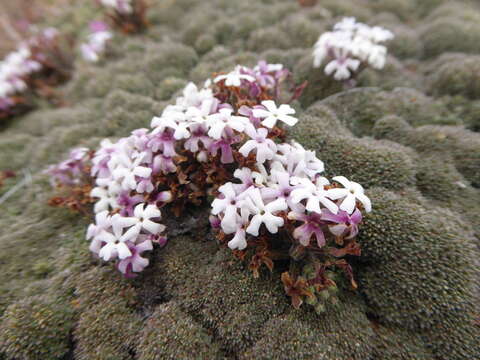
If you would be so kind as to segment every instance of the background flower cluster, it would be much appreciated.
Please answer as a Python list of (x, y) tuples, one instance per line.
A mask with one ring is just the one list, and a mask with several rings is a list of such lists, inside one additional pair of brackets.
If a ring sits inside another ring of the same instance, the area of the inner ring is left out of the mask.
[(382, 69), (386, 63), (387, 53), (387, 47), (381, 44), (394, 38), (393, 33), (381, 27), (377, 26), (371, 27), (363, 23), (357, 22), (355, 18), (351, 17), (347, 17), (335, 25), (333, 31), (326, 32), (321, 35), (314, 46), (313, 56), (314, 58), (314, 67), (319, 67), (324, 63), (326, 63), (324, 71), (328, 75), (333, 75), (335, 80), (347, 80), (360, 71), (362, 67), (371, 66), (376, 69)]

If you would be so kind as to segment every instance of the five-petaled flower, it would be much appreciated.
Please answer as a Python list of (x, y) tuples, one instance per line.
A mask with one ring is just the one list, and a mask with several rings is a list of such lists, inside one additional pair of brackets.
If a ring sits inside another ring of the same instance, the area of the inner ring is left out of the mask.
[(241, 66), (237, 66), (234, 70), (227, 74), (218, 75), (214, 80), (215, 83), (222, 81), (225, 81), (225, 85), (227, 86), (238, 87), (242, 84), (242, 81), (252, 82), (256, 81), (254, 77), (243, 72), (243, 68)]
[(362, 186), (356, 182), (350, 181), (343, 176), (337, 176), (332, 179), (345, 187), (343, 188), (335, 188), (327, 190), (328, 197), (334, 200), (343, 199), (343, 200), (339, 207), (340, 209), (345, 211), (349, 214), (353, 213), (355, 209), (357, 200), (362, 204), (366, 212), (371, 212), (371, 202), (369, 198), (364, 194), (364, 190)]
[(259, 108), (253, 109), (253, 116), (263, 119), (261, 123), (268, 128), (272, 128), (276, 125), (277, 121), (281, 121), (290, 126), (294, 126), (298, 122), (297, 118), (290, 116), (295, 114), (295, 110), (290, 106), (286, 104), (281, 104), (278, 108), (273, 100), (266, 100), (261, 103), (266, 109), (261, 109)]

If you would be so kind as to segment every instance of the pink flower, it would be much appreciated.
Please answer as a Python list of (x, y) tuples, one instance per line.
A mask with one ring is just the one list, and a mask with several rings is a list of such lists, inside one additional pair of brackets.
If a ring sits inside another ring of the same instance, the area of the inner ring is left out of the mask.
[(321, 215), (317, 213), (313, 212), (308, 215), (302, 212), (290, 212), (288, 215), (289, 219), (293, 220), (302, 221), (304, 224), (296, 228), (293, 233), (294, 238), (298, 240), (302, 246), (309, 246), (311, 238), (314, 234), (319, 248), (323, 247), (325, 244), (325, 237), (321, 227), (324, 223)]
[(251, 139), (246, 142), (239, 150), (239, 151), (243, 156), (247, 157), (251, 151), (255, 150), (256, 154), (256, 161), (262, 164), (267, 160), (272, 160), (277, 150), (277, 148), (275, 144), (272, 140), (267, 138), (268, 134), (268, 130), (264, 128), (260, 128), (256, 130), (253, 126), (249, 124), (245, 129), (245, 131)]
[(141, 254), (146, 251), (154, 249), (150, 240), (145, 240), (137, 244), (129, 243), (127, 244), (130, 252), (132, 255), (126, 258), (119, 261), (117, 265), (118, 270), (124, 274), (127, 278), (137, 276), (133, 273), (136, 273), (143, 271), (149, 264), (149, 260), (145, 258), (141, 257)]
[(362, 220), (362, 215), (359, 209), (355, 209), (355, 211), (350, 215), (345, 211), (341, 211), (340, 210), (338, 214), (334, 214), (326, 210), (322, 212), (322, 219), (326, 221), (332, 222), (335, 224), (330, 224), (329, 227), (330, 232), (336, 236), (343, 237), (350, 239), (356, 236), (359, 230), (358, 226)]

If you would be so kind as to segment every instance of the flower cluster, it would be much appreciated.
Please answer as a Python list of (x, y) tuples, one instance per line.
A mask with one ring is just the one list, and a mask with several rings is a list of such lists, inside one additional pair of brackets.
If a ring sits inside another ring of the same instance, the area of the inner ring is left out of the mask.
[(97, 0), (95, 1), (107, 10), (107, 16), (113, 25), (125, 33), (137, 33), (143, 31), (147, 25), (145, 15), (147, 8), (144, 0)]
[(101, 5), (102, 5), (115, 11), (121, 14), (129, 14), (133, 13), (132, 0), (100, 0)]
[(41, 64), (32, 59), (30, 48), (24, 44), (15, 51), (10, 53), (0, 64), (0, 118), (5, 117), (11, 113), (13, 107), (21, 101), (21, 99), (16, 97), (20, 95), (29, 87), (25, 79), (32, 73), (40, 70)]
[[(334, 177), (332, 184), (322, 176), (324, 165), (314, 152), (305, 149), (297, 142), (285, 143), (285, 126), (294, 126), (298, 121), (291, 105), (278, 103), (281, 84), (289, 73), (279, 64), (269, 64), (263, 61), (253, 68), (238, 66), (230, 73), (217, 75), (201, 88), (190, 82), (173, 104), (167, 106), (161, 115), (152, 119), (151, 127), (134, 130), (130, 136), (114, 142), (103, 140), (99, 150), (91, 154), (85, 149), (75, 149), (68, 160), (48, 169), (57, 184), (77, 185), (74, 179), (88, 168), (93, 186), (89, 195), (94, 199), (95, 222), (88, 228), (87, 239), (91, 241), (90, 250), (106, 261), (116, 260), (118, 269), (128, 277), (142, 271), (149, 262), (141, 253), (152, 249), (154, 243), (166, 244), (165, 227), (161, 222), (161, 207), (171, 208), (176, 215), (180, 215), (188, 203), (199, 205), (211, 194), (217, 197), (213, 200), (210, 221), (220, 243), (225, 243), (242, 259), (250, 258), (250, 268), (257, 277), (262, 263), (272, 270), (275, 259), (288, 258), (314, 265), (314, 278), (300, 281), (292, 281), (294, 275), (282, 276), (283, 281), (292, 284), (287, 290), (295, 306), (300, 306), (304, 294), (311, 297), (336, 283), (326, 278), (325, 271), (338, 266), (347, 273), (354, 284), (351, 268), (341, 257), (347, 254), (359, 255), (359, 248), (355, 241), (363, 210), (370, 211), (371, 205), (361, 186), (341, 176)], [(299, 284), (306, 285), (298, 291)]]
[(72, 59), (65, 54), (64, 50), (60, 48), (61, 37), (56, 29), (52, 28), (48, 28), (42, 31), (38, 31), (34, 36), (20, 44), (17, 50), (8, 54), (4, 60), (0, 62), (0, 119), (5, 118), (28, 109), (31, 106), (29, 97), (34, 91), (41, 95), (50, 96), (51, 91), (48, 91), (49, 87), (60, 83), (67, 79), (70, 75), (72, 63)]
[(101, 55), (105, 52), (108, 41), (114, 36), (109, 30), (108, 26), (105, 22), (99, 21), (92, 21), (89, 26), (91, 32), (88, 36), (87, 42), (80, 45), (80, 48), (82, 56), (85, 60), (91, 62), (95, 62), (99, 61)]
[(372, 27), (362, 23), (357, 22), (355, 18), (345, 18), (335, 25), (333, 31), (327, 32), (321, 35), (314, 46), (313, 56), (314, 58), (314, 67), (320, 67), (323, 63), (327, 63), (324, 70), (327, 75), (333, 75), (334, 79), (339, 80), (347, 80), (360, 71), (362, 67), (369, 65), (377, 69), (382, 69), (386, 63), (387, 49), (382, 43), (392, 39), (394, 36), (390, 31), (378, 26)]
[(89, 195), (92, 189), (92, 180), (90, 174), (92, 152), (85, 148), (76, 148), (71, 151), (68, 158), (56, 165), (52, 165), (45, 170), (46, 174), (50, 175), (50, 181), (52, 186), (58, 189), (59, 195), (49, 200), (49, 205), (60, 207), (66, 207), (72, 210), (87, 214), (88, 208), (93, 201)]
[(258, 104), (263, 100), (273, 99), (271, 98), (280, 99), (280, 86), (290, 75), (289, 71), (280, 64), (269, 64), (265, 61), (261, 61), (253, 68), (237, 65), (233, 71), (225, 74), (221, 73), (214, 77), (214, 82), (217, 86), (216, 97), (222, 101), (227, 102), (238, 108), (244, 105), (252, 107)]

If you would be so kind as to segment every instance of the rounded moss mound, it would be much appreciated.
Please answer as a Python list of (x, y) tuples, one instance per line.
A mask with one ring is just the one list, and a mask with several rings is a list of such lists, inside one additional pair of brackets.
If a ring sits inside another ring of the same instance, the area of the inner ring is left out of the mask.
[(461, 95), (473, 99), (478, 99), (480, 96), (480, 56), (473, 56), (459, 55), (454, 58), (450, 57), (449, 61), (439, 62), (441, 63), (428, 78), (428, 83), (429, 91), (435, 95)]
[[(381, 323), (385, 323), (419, 332), (426, 343), (432, 347), (433, 353), (443, 359), (454, 359), (477, 358), (480, 354), (480, 346), (476, 340), (474, 320), (474, 286), (479, 273), (475, 268), (475, 258), (479, 254), (468, 226), (449, 210), (431, 207), (427, 209), (420, 205), (415, 204), (415, 200), (395, 195), (383, 189), (376, 189), (368, 192), (375, 205), (375, 211), (366, 218), (360, 237), (362, 248), (362, 259), (369, 264), (359, 272), (360, 290), (365, 296), (368, 304)], [(444, 343), (447, 336), (450, 340), (448, 345)], [(450, 347), (450, 352), (445, 352), (446, 347)]]
[(445, 52), (480, 53), (480, 23), (477, 21), (467, 21), (450, 17), (440, 17), (424, 26), (421, 30), (421, 38), (424, 44), (424, 56), (428, 58), (435, 57)]
[(411, 147), (421, 153), (431, 154), (434, 153), (441, 154), (446, 161), (451, 161), (462, 175), (476, 187), (480, 187), (480, 138), (479, 134), (466, 130), (462, 127), (452, 126), (423, 126), (416, 128), (411, 127), (407, 122), (401, 118), (396, 117), (384, 118), (375, 126), (374, 131), (376, 137), (389, 139)]
[(34, 137), (24, 134), (15, 134), (14, 136), (2, 138), (0, 140), (0, 169), (5, 170), (18, 170), (24, 167), (27, 162), (30, 155), (33, 150), (33, 146), (35, 139)]
[(177, 304), (171, 302), (159, 306), (148, 319), (142, 332), (137, 352), (139, 360), (166, 360), (187, 359), (193, 357), (200, 359), (211, 359), (220, 358), (219, 349), (219, 345), (213, 343), (210, 335), (189, 316), (180, 309)]
[(394, 14), (398, 16), (403, 21), (407, 20), (407, 19), (411, 21), (413, 16), (415, 16), (415, 10), (417, 6), (417, 0), (371, 0), (371, 7), (374, 11), (381, 12), (389, 12)]
[(4, 353), (9, 359), (27, 359), (31, 360), (56, 359), (60, 359), (69, 352), (70, 344), (70, 332), (74, 324), (73, 309), (67, 305), (56, 301), (47, 297), (39, 296), (26, 298), (9, 306), (2, 317), (0, 325), (0, 351)]
[(452, 112), (456, 114), (457, 117), (462, 119), (467, 128), (471, 130), (476, 132), (480, 132), (480, 100), (471, 100), (462, 96), (450, 96), (448, 97), (444, 97), (445, 101), (448, 105)]
[(108, 359), (130, 360), (136, 346), (142, 326), (141, 318), (135, 311), (136, 293), (132, 287), (116, 274), (112, 273), (108, 268), (95, 268), (78, 275), (71, 280), (75, 290), (75, 302), (80, 316), (73, 333), (73, 338), (75, 342), (74, 354), (76, 359), (86, 360), (95, 359), (101, 360)]
[[(392, 189), (399, 189), (411, 186), (415, 183), (415, 169), (414, 164), (406, 149), (391, 143), (372, 142), (366, 139), (358, 139), (348, 135), (348, 130), (344, 129), (339, 133), (335, 131), (329, 131), (319, 124), (324, 121), (322, 116), (313, 116), (305, 115), (291, 132), (291, 136), (305, 147), (316, 151), (317, 156), (326, 163), (326, 173), (328, 177), (342, 174), (352, 180), (360, 183), (367, 187), (372, 186), (382, 186)], [(310, 112), (314, 112), (313, 108)]]
[(384, 25), (389, 28), (395, 34), (395, 38), (388, 43), (388, 48), (391, 53), (397, 57), (401, 59), (408, 58), (417, 58), (421, 56), (423, 52), (423, 44), (419, 37), (418, 33), (414, 30), (407, 26), (402, 25), (392, 26)]
[(368, 319), (363, 311), (361, 302), (350, 299), (341, 301), (337, 307), (320, 316), (313, 313), (296, 312), (292, 311), (288, 314), (280, 316), (270, 320), (265, 324), (260, 340), (250, 349), (239, 358), (243, 359), (281, 359), (292, 356), (296, 359), (350, 359), (359, 360), (371, 358), (375, 334)]
[(416, 126), (427, 124), (450, 124), (459, 122), (456, 118), (452, 116), (444, 104), (436, 100), (425, 95), (420, 91), (410, 88), (397, 88), (391, 91), (383, 91), (378, 88), (358, 88), (339, 93), (329, 97), (319, 103), (325, 105), (332, 109), (336, 114), (341, 122), (353, 132), (357, 136), (369, 135), (376, 121), (386, 115), (397, 115), (401, 116), (411, 125)]

